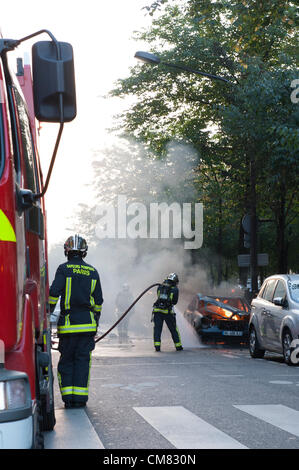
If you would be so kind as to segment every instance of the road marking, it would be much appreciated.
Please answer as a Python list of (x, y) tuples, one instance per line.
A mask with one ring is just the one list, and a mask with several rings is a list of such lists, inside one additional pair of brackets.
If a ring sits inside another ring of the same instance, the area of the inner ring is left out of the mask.
[(222, 357), (226, 357), (232, 359), (238, 359), (239, 357), (235, 355), (229, 354), (221, 354)]
[(244, 377), (244, 375), (238, 374), (219, 374), (215, 375), (211, 375), (211, 377), (219, 378), (232, 377)]
[(52, 449), (105, 449), (101, 441), (91, 423), (86, 413), (83, 409), (61, 409), (55, 410), (56, 420), (56, 424), (53, 431), (45, 432), (44, 434), (45, 444), (45, 448)]
[(176, 376), (168, 375), (170, 376), (164, 375), (160, 376), (143, 376), (143, 378), (164, 378), (162, 379), (167, 378), (178, 378), (178, 376)]
[(111, 376), (106, 377), (104, 376), (101, 377), (90, 377), (90, 381), (94, 381), (99, 380), (105, 381), (109, 379), (109, 380), (115, 378)]
[(106, 388), (119, 388), (122, 390), (127, 390), (135, 392), (140, 392), (144, 390), (145, 388), (154, 387), (158, 386), (158, 383), (154, 382), (139, 382), (141, 383), (131, 384), (121, 384), (117, 383), (105, 384), (101, 385), (101, 387)]
[[(173, 362), (163, 361), (159, 362), (134, 363), (117, 363), (97, 364), (93, 364), (92, 368), (94, 369), (99, 368), (104, 369), (102, 368), (108, 367), (110, 368), (114, 366), (116, 367), (125, 366), (133, 366), (137, 367), (144, 366), (159, 366), (172, 365), (176, 367), (178, 365), (190, 366), (195, 365), (206, 365), (210, 366), (210, 362), (206, 361), (196, 362), (187, 361), (189, 362)], [(223, 362), (213, 362), (213, 365), (219, 365), (223, 366)]]
[(273, 377), (287, 377), (285, 378), (293, 377), (297, 377), (298, 379), (298, 374), (295, 375), (291, 374), (272, 374)]
[(166, 406), (164, 407), (134, 407), (134, 410), (141, 416), (165, 438), (178, 449), (246, 449), (246, 447), (239, 442), (215, 427), (211, 425), (188, 410), (181, 406)]
[(108, 388), (119, 388), (124, 386), (124, 384), (118, 383), (111, 383), (109, 384), (105, 384), (101, 385), (101, 387)]
[(272, 380), (274, 381), (269, 381), (270, 384), (274, 384), (287, 385), (293, 384), (294, 383), (290, 381), (276, 380)]
[(299, 437), (299, 411), (293, 409), (283, 405), (278, 404), (276, 405), (234, 405), (234, 407), (251, 415), (268, 423), (281, 429), (294, 435)]

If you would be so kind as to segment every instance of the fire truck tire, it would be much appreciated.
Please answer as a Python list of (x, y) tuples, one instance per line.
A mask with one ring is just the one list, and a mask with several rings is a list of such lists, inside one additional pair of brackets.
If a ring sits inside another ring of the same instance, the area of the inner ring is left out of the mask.
[[(54, 401), (53, 378), (53, 371), (51, 366), (51, 372), (50, 370), (49, 377), (51, 373), (51, 378), (50, 382), (51, 382), (49, 393), (52, 396), (42, 396), (41, 399), (42, 421), (42, 431), (52, 431), (54, 428), (56, 422), (55, 413)], [(51, 404), (49, 406), (49, 400), (51, 400)]]
[(48, 412), (44, 412), (43, 414), (42, 431), (51, 431), (54, 429), (56, 422), (54, 407)]
[(39, 404), (37, 404), (35, 414), (34, 412), (33, 421), (33, 432), (32, 445), (32, 449), (44, 449), (44, 437), (42, 433), (41, 427), (42, 419), (41, 412), (41, 408)]
[(48, 382), (49, 386), (47, 395), (41, 395), (41, 403), (42, 419), (43, 417), (42, 424), (42, 431), (53, 431), (56, 421), (55, 416), (54, 393), (54, 377), (52, 364), (51, 347), (51, 333), (49, 330), (47, 333), (47, 351), (49, 356), (48, 375)]
[(34, 449), (44, 449), (44, 438), (42, 434), (40, 433), (36, 438), (35, 446)]
[(43, 390), (38, 387), (37, 394), (39, 401), (40, 427), (41, 431), (52, 431), (56, 422), (55, 418), (54, 395), (54, 379), (51, 352), (51, 338), (49, 330), (46, 334), (46, 340), (47, 350), (41, 353), (37, 347), (36, 357), (37, 373), (37, 383), (42, 387), (46, 381), (47, 385)]

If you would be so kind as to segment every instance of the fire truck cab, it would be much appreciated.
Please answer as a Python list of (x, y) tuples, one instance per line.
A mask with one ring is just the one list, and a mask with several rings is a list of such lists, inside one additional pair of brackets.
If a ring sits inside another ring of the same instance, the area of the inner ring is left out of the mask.
[[(14, 40), (0, 38), (0, 301), (0, 449), (43, 448), (43, 430), (53, 430), (55, 422), (51, 352), (51, 340), (48, 301), (48, 288), (47, 228), (44, 196), (48, 186), (64, 123), (73, 120), (76, 114), (75, 87), (72, 47), (66, 43), (58, 42), (50, 32), (42, 30), (25, 38)], [(44, 185), (37, 140), (37, 121), (59, 123), (59, 130), (47, 179)], [(18, 58), (17, 74), (13, 74), (10, 64), (10, 54), (20, 43), (42, 33), (50, 35), (51, 41), (41, 41), (34, 44), (32, 50), (32, 67)]]

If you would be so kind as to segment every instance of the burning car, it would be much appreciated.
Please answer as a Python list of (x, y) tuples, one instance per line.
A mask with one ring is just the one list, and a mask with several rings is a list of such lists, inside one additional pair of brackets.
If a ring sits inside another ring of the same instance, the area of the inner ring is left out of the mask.
[(201, 294), (197, 294), (193, 298), (184, 313), (184, 317), (189, 321), (204, 342), (209, 340), (225, 342), (236, 340), (240, 342), (246, 342), (248, 339), (248, 328), (250, 312), (250, 307), (244, 298), (238, 297), (227, 297), (205, 296)]

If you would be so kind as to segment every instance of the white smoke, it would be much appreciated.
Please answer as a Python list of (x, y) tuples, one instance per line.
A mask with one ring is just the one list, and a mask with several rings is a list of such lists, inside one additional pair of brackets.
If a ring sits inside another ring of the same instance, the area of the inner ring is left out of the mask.
[[(94, 207), (88, 228), (92, 238), (88, 239), (89, 249), (86, 261), (96, 267), (100, 275), (104, 300), (101, 322), (101, 330), (106, 331), (118, 318), (115, 312), (115, 299), (123, 284), (129, 284), (134, 299), (151, 284), (162, 282), (170, 272), (176, 272), (179, 277), (180, 298), (177, 308), (182, 315), (194, 295), (199, 292), (206, 293), (210, 285), (207, 273), (201, 267), (192, 264), (192, 250), (184, 249), (183, 240), (170, 238), (166, 239), (97, 239), (95, 231), (97, 219), (96, 214), (96, 207), (98, 203), (115, 201), (118, 194), (125, 194), (129, 200), (148, 204), (152, 202), (177, 202), (182, 203), (194, 200), (195, 192), (193, 185), (193, 170), (197, 163), (197, 155), (192, 147), (181, 143), (169, 143), (166, 158), (149, 158), (147, 150), (139, 144), (121, 140), (119, 146), (95, 152), (95, 160), (93, 164), (96, 175), (95, 199), (90, 206)], [(129, 335), (152, 338), (151, 312), (153, 303), (156, 299), (156, 287), (137, 304), (129, 320)], [(61, 245), (50, 252), (50, 282), (53, 278), (58, 262), (63, 262), (63, 240)], [(86, 236), (77, 224), (76, 229), (82, 236)], [(188, 326), (189, 344), (193, 335)], [(71, 220), (72, 226), (76, 226), (76, 220)], [(187, 339), (181, 331), (183, 342)], [(184, 328), (184, 321), (180, 321), (181, 327)]]
[[(114, 201), (118, 194), (126, 194), (128, 201), (137, 201), (147, 205), (153, 202), (177, 202), (181, 203), (194, 200), (195, 192), (192, 182), (192, 173), (197, 161), (197, 155), (192, 147), (181, 143), (169, 143), (167, 150), (167, 155), (161, 159), (149, 157), (148, 152), (142, 145), (121, 139), (117, 148), (96, 152), (94, 165), (99, 173), (100, 197), (101, 202)], [(169, 239), (124, 239), (102, 239), (97, 242), (90, 252), (91, 256), (101, 275), (105, 301), (103, 309), (102, 319), (103, 323), (111, 324), (116, 317), (115, 312), (115, 298), (123, 283), (128, 283), (135, 298), (151, 284), (162, 282), (170, 272), (178, 273), (180, 280), (180, 287), (184, 285), (191, 268), (191, 261), (190, 250), (184, 250), (182, 240)], [(137, 304), (129, 324), (131, 334), (136, 334), (152, 337), (152, 325), (151, 320), (152, 306), (156, 298), (156, 288), (154, 288)]]

